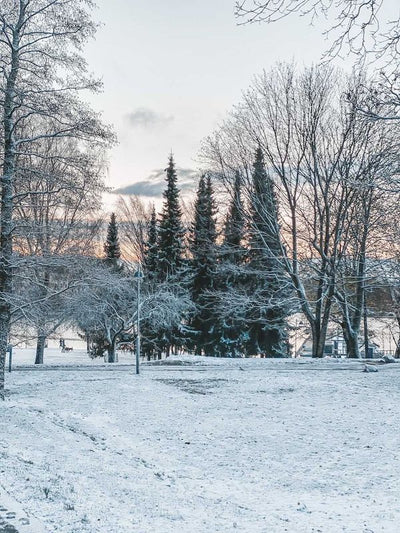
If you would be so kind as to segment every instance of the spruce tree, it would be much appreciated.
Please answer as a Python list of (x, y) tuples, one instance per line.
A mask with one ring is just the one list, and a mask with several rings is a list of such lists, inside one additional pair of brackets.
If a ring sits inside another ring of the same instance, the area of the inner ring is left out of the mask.
[(215, 333), (215, 316), (211, 309), (209, 292), (213, 289), (215, 281), (216, 259), (216, 228), (214, 194), (210, 177), (202, 175), (200, 179), (195, 202), (195, 216), (192, 228), (191, 249), (191, 285), (192, 299), (197, 307), (190, 324), (193, 330), (192, 344), (198, 354), (214, 355)]
[(224, 228), (224, 245), (231, 261), (235, 263), (238, 261), (240, 262), (243, 255), (243, 250), (242, 243), (244, 236), (245, 219), (244, 218), (243, 205), (241, 193), (241, 177), (240, 172), (237, 171), (235, 177), (233, 195), (226, 218)]
[(148, 225), (148, 236), (147, 241), (145, 245), (144, 264), (143, 266), (148, 280), (152, 280), (156, 277), (157, 273), (158, 266), (159, 260), (158, 237), (158, 231), (156, 213), (154, 204), (151, 215)]
[[(164, 202), (159, 224), (158, 229), (158, 254), (157, 281), (161, 282), (176, 283), (181, 281), (183, 261), (184, 242), (185, 230), (182, 223), (182, 215), (179, 200), (179, 190), (177, 186), (177, 177), (174, 160), (171, 154), (166, 172), (166, 177), (167, 187), (163, 194)], [(168, 357), (172, 346), (179, 347), (182, 343), (182, 336), (178, 327), (173, 330), (160, 331), (158, 346), (165, 350)]]
[(226, 302), (233, 291), (245, 291), (246, 276), (243, 271), (247, 252), (243, 245), (245, 225), (244, 210), (241, 191), (241, 176), (238, 171), (235, 176), (233, 195), (226, 217), (224, 227), (223, 242), (220, 248), (220, 259), (218, 267), (217, 280), (218, 294), (222, 301), (222, 312), (216, 321), (217, 335), (216, 349), (221, 356), (236, 357), (243, 355), (245, 340), (247, 336), (247, 328), (246, 321), (236, 313), (227, 314), (224, 309)]
[(177, 186), (177, 177), (174, 160), (171, 154), (166, 172), (167, 187), (163, 194), (164, 202), (158, 233), (158, 246), (159, 250), (158, 265), (159, 279), (163, 281), (176, 274), (183, 262), (183, 242), (185, 231), (181, 221), (182, 215), (179, 203), (179, 190)]
[(114, 213), (112, 213), (110, 219), (108, 226), (107, 235), (106, 241), (104, 245), (104, 250), (107, 261), (108, 260), (114, 261), (119, 259), (121, 255), (120, 248), (118, 233), (118, 227), (116, 222), (116, 218)]
[(273, 181), (266, 172), (262, 150), (259, 146), (256, 151), (253, 169), (253, 184), (250, 204), (251, 208), (249, 250), (249, 286), (250, 294), (256, 295), (257, 303), (249, 309), (248, 319), (249, 325), (249, 340), (247, 346), (248, 354), (263, 354), (268, 357), (278, 357), (287, 355), (287, 305), (286, 274), (280, 263), (281, 252), (280, 231), (278, 216), (277, 201)]
[[(158, 239), (158, 227), (156, 213), (154, 204), (148, 225), (147, 240), (145, 244), (144, 261), (143, 259), (144, 278), (145, 286), (150, 287), (150, 290), (153, 289), (157, 281), (159, 260)], [(156, 348), (160, 343), (160, 340), (153, 330), (153, 328), (150, 320), (143, 318), (141, 322), (142, 340), (142, 351), (149, 361), (155, 354)]]

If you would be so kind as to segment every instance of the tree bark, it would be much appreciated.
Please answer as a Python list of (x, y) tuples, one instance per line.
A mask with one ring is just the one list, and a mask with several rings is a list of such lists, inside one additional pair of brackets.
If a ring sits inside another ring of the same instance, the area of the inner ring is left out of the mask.
[(396, 358), (400, 358), (400, 338), (397, 342), (394, 356)]
[[(4, 399), (5, 393), (5, 369), (7, 348), (8, 338), (8, 328), (9, 318), (0, 314), (0, 367), (0, 399)], [(3, 314), (4, 309), (0, 310)]]
[(46, 340), (46, 335), (42, 334), (39, 334), (37, 340), (36, 351), (35, 364), (43, 364), (44, 360), (44, 352)]
[(20, 32), (26, 6), (21, 2), (19, 18), (13, 33), (13, 38), (10, 69), (5, 88), (3, 109), (4, 153), (3, 174), (1, 178), (1, 203), (0, 226), (0, 292), (2, 296), (0, 300), (0, 396), (4, 398), (5, 363), (8, 343), (10, 324), (10, 306), (8, 298), (12, 291), (12, 242), (13, 186), (15, 174), (16, 152), (16, 147), (14, 129), (15, 125), (14, 118), (16, 91), (16, 84), (19, 72), (19, 54)]
[(346, 344), (347, 358), (358, 359), (360, 358), (360, 353), (358, 339), (358, 331), (351, 330), (344, 325), (343, 332)]
[(369, 345), (368, 324), (368, 315), (367, 296), (365, 290), (364, 292), (364, 307), (363, 311), (364, 333), (364, 347), (365, 359), (369, 359)]
[(109, 346), (107, 350), (108, 352), (108, 363), (115, 363), (116, 361), (115, 353), (116, 343), (116, 339), (114, 338)]
[(312, 348), (312, 358), (322, 358), (324, 355), (324, 351), (326, 340), (327, 330), (327, 326), (323, 325), (323, 326), (318, 322), (314, 322), (311, 326)]

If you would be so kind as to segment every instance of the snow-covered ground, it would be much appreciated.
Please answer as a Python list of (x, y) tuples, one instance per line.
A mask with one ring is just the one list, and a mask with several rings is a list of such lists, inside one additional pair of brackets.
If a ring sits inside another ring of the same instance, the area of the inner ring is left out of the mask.
[[(48, 532), (83, 533), (139, 533), (290, 532), (357, 533), (398, 532), (400, 521), (400, 459), (399, 448), (400, 363), (380, 366), (378, 373), (363, 373), (361, 363), (339, 360), (228, 360), (184, 357), (166, 365), (143, 365), (141, 376), (135, 376), (133, 367), (123, 364), (112, 366), (90, 361), (83, 353), (65, 354), (56, 361), (63, 364), (69, 358), (70, 365), (59, 369), (54, 366), (55, 353), (46, 359), (52, 364), (36, 372), (23, 365), (31, 360), (29, 354), (16, 351), (15, 362), (20, 369), (7, 376), (8, 399), (0, 405), (0, 489), (7, 492), (8, 503), (0, 502), (21, 533), (27, 531), (12, 519), (13, 504), (46, 527)], [(39, 525), (34, 525), (29, 533), (40, 532)], [(72, 363), (87, 366), (75, 368)]]

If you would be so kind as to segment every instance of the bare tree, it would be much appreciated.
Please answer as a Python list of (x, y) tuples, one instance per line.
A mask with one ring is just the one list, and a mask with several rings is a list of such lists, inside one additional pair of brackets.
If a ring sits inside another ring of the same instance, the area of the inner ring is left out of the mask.
[[(394, 9), (396, 3), (385, 0), (238, 0), (235, 5), (235, 13), (241, 24), (261, 22), (272, 23), (295, 14), (308, 18), (313, 22), (317, 19), (329, 20), (327, 29), (323, 32), (329, 43), (328, 48), (323, 55), (325, 62), (337, 57), (346, 56), (349, 52), (357, 58), (358, 66), (369, 64), (373, 64), (375, 73), (373, 82), (364, 87), (364, 99), (356, 98), (358, 111), (373, 120), (400, 120), (400, 90), (399, 86), (400, 46), (400, 11)], [(347, 95), (352, 100), (353, 94)]]
[(391, 201), (387, 203), (387, 207), (384, 212), (383, 220), (377, 233), (376, 240), (376, 247), (380, 250), (380, 254), (373, 263), (371, 268), (372, 272), (373, 280), (371, 292), (374, 296), (371, 307), (374, 316), (384, 320), (387, 324), (387, 330), (389, 331), (395, 346), (395, 357), (400, 358), (400, 227), (398, 223), (400, 215), (400, 193), (396, 194), (392, 194)]
[[(368, 332), (368, 305), (367, 298), (369, 292), (375, 292), (382, 283), (377, 281), (377, 270), (376, 263), (381, 263), (384, 259), (384, 251), (380, 249), (381, 242), (376, 239), (376, 233), (385, 223), (385, 219), (393, 205), (389, 194), (386, 190), (388, 183), (388, 178), (393, 170), (382, 165), (383, 161), (375, 158), (375, 162), (371, 162), (371, 172), (362, 183), (354, 184), (358, 189), (354, 201), (354, 208), (350, 215), (349, 226), (346, 249), (337, 272), (337, 280), (335, 292), (335, 298), (341, 313), (339, 321), (342, 328), (347, 350), (348, 357), (359, 358), (360, 352), (359, 347), (361, 343), (360, 334), (361, 327), (364, 327), (364, 353), (368, 356), (369, 339)], [(390, 154), (386, 150), (381, 155), (386, 161)], [(386, 185), (385, 189), (380, 189), (380, 183)]]
[[(137, 317), (137, 283), (127, 264), (121, 269), (111, 268), (105, 264), (96, 261), (87, 269), (86, 278), (75, 293), (72, 303), (72, 323), (89, 333), (92, 338), (100, 339), (100, 351), (107, 350), (108, 362), (112, 363), (116, 361), (116, 348), (118, 343), (127, 334), (134, 336)], [(145, 334), (144, 345), (151, 346), (153, 351), (160, 351), (162, 347), (157, 344), (160, 331), (170, 330), (180, 327), (183, 317), (191, 305), (189, 296), (186, 291), (169, 283), (157, 284), (145, 282), (142, 288), (140, 315)]]
[[(53, 333), (63, 322), (64, 311), (61, 306), (52, 305), (54, 301), (51, 288), (63, 282), (61, 278), (67, 274), (67, 279), (72, 271), (69, 267), (72, 255), (85, 255), (94, 254), (97, 235), (100, 228), (98, 214), (101, 204), (101, 193), (105, 190), (102, 177), (102, 160), (98, 153), (85, 144), (78, 148), (77, 139), (48, 137), (35, 143), (35, 154), (18, 156), (14, 200), (14, 252), (33, 258), (41, 258), (36, 263), (36, 268), (30, 268), (31, 286), (24, 292), (27, 298), (30, 294), (37, 303), (35, 312), (30, 314), (30, 326), (35, 323), (37, 331), (37, 347), (35, 363), (43, 364), (44, 348), (47, 336)], [(50, 301), (46, 302), (48, 296)]]
[[(95, 24), (91, 21), (88, 11), (94, 4), (89, 0), (3, 0), (0, 7), (0, 107), (2, 123), (1, 150), (3, 159), (1, 180), (0, 287), (2, 294), (0, 305), (0, 395), (4, 389), (4, 368), (10, 321), (10, 308), (8, 297), (12, 292), (13, 252), (13, 198), (17, 167), (17, 159), (22, 153), (26, 156), (35, 151), (35, 142), (51, 137), (72, 137), (94, 143), (109, 140), (109, 131), (101, 125), (96, 115), (76, 97), (81, 90), (99, 90), (100, 83), (86, 75), (86, 63), (80, 54), (85, 41), (95, 33)], [(52, 131), (48, 130), (49, 120), (52, 120)], [(35, 128), (29, 127), (34, 120)], [(42, 124), (38, 121), (39, 117), (43, 120)]]
[(81, 285), (79, 291), (75, 292), (72, 304), (72, 321), (76, 324), (92, 338), (101, 337), (104, 341), (104, 345), (108, 353), (108, 362), (113, 363), (116, 359), (115, 351), (117, 342), (122, 333), (126, 333), (134, 327), (136, 316), (137, 304), (135, 282), (132, 275), (124, 273), (119, 269), (111, 268), (103, 262), (95, 261), (88, 269), (86, 279)]
[(137, 195), (132, 195), (127, 198), (120, 196), (117, 203), (117, 208), (119, 216), (119, 229), (122, 252), (125, 259), (137, 261), (143, 264), (144, 257), (147, 238), (148, 225), (151, 213), (151, 206), (145, 206), (141, 199)]
[(83, 258), (79, 256), (21, 256), (14, 260), (14, 290), (9, 300), (11, 320), (11, 337), (13, 343), (37, 341), (35, 363), (43, 363), (43, 356), (46, 339), (61, 327), (67, 325), (70, 317), (70, 293), (77, 289), (83, 281), (84, 271), (82, 267)]
[(323, 33), (330, 38), (330, 45), (325, 55), (331, 57), (343, 55), (350, 51), (358, 56), (373, 55), (374, 59), (384, 57), (389, 62), (394, 59), (398, 63), (399, 55), (400, 33), (400, 12), (387, 13), (385, 9), (390, 2), (383, 0), (238, 0), (235, 5), (235, 13), (241, 23), (252, 23), (261, 22), (272, 23), (294, 14), (307, 17), (313, 21), (317, 18), (323, 18), (331, 21), (330, 25)]

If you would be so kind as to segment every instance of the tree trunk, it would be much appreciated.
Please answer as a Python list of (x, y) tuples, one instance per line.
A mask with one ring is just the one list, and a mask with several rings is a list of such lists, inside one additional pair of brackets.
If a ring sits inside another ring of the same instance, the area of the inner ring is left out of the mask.
[(364, 332), (364, 347), (365, 359), (369, 359), (369, 342), (368, 327), (368, 323), (367, 298), (365, 290), (364, 292), (364, 308), (363, 312)]
[[(400, 329), (400, 314), (399, 295), (396, 290), (396, 292), (392, 294), (393, 299), (396, 305), (395, 310), (395, 315), (397, 323), (398, 329), (399, 331)], [(400, 358), (400, 334), (399, 334), (396, 342), (396, 340), (395, 339), (395, 344), (396, 344), (394, 356), (396, 358)]]
[(0, 240), (0, 292), (2, 296), (0, 303), (0, 397), (4, 397), (5, 362), (6, 358), (10, 325), (10, 306), (8, 298), (12, 291), (12, 236), (13, 226), (12, 222), (13, 214), (13, 187), (15, 175), (16, 151), (14, 114), (16, 95), (16, 85), (19, 72), (19, 59), (20, 33), (26, 6), (22, 4), (13, 36), (10, 70), (4, 90), (3, 119), (4, 134), (3, 171), (1, 178)]
[(347, 352), (347, 357), (350, 358), (354, 359), (358, 359), (360, 358), (360, 354), (358, 340), (358, 336), (356, 335), (352, 335), (347, 338), (346, 344)]
[(321, 327), (319, 323), (315, 322), (311, 325), (312, 345), (312, 358), (322, 358), (324, 355), (325, 341), (326, 343), (327, 327), (325, 326)]
[(396, 346), (394, 357), (396, 358), (400, 358), (400, 339), (398, 339)]
[(115, 353), (116, 343), (116, 339), (113, 339), (107, 350), (108, 352), (108, 363), (115, 363), (116, 361)]
[(0, 292), (2, 296), (0, 304), (0, 396), (3, 396), (4, 386), (4, 377), (6, 356), (8, 343), (10, 324), (10, 307), (8, 298), (12, 291), (12, 216), (13, 208), (12, 191), (15, 168), (15, 145), (12, 132), (10, 131), (11, 125), (7, 126), (7, 124), (12, 122), (11, 117), (5, 120), (5, 150), (3, 170), (3, 175), (1, 179), (1, 190), (0, 247)]
[(342, 325), (344, 340), (345, 338), (347, 357), (349, 358), (356, 359), (360, 359), (360, 354), (358, 340), (358, 329), (352, 329), (343, 322)]
[(5, 369), (6, 357), (8, 341), (8, 331), (9, 317), (4, 315), (5, 311), (3, 306), (0, 313), (0, 399), (4, 399), (5, 391), (5, 384), (4, 380), (5, 376)]
[(35, 364), (43, 364), (44, 360), (44, 351), (46, 339), (46, 335), (42, 334), (39, 334), (37, 341), (36, 351)]

